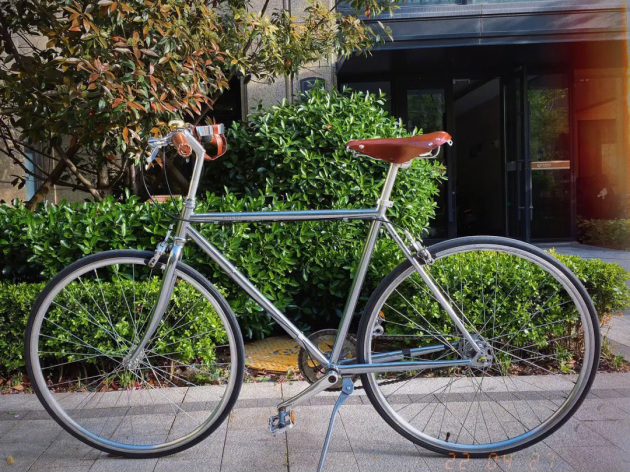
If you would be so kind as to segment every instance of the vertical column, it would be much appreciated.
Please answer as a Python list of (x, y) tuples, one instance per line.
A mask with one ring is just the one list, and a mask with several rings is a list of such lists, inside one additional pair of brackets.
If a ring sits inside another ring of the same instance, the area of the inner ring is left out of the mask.
[[(624, 139), (621, 151), (623, 157), (622, 161), (625, 168), (624, 173), (625, 177), (624, 181), (625, 185), (624, 191), (628, 196), (630, 192), (630, 136), (627, 132), (630, 128), (630, 0), (626, 0), (626, 39), (625, 43), (626, 47), (626, 57), (623, 81), (624, 96), (626, 100), (623, 109), (622, 120), (625, 132), (623, 135)], [(626, 214), (630, 217), (630, 199), (626, 199)]]

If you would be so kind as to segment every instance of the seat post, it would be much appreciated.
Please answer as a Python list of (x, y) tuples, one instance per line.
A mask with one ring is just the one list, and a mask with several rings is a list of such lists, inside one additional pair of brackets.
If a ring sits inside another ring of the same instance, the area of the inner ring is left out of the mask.
[(394, 204), (389, 200), (393, 189), (394, 184), (396, 180), (397, 174), (401, 166), (400, 164), (394, 164), (390, 164), (390, 165), (378, 203), (377, 209), (380, 218), (384, 217), (386, 212), (387, 208), (392, 206)]

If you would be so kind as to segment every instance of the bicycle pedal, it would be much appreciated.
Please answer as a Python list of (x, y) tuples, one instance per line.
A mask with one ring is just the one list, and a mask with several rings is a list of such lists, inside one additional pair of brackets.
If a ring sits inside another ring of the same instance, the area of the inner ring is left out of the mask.
[(287, 430), (293, 427), (295, 418), (294, 411), (279, 411), (278, 415), (270, 417), (269, 421), (269, 425), (270, 433), (274, 436)]

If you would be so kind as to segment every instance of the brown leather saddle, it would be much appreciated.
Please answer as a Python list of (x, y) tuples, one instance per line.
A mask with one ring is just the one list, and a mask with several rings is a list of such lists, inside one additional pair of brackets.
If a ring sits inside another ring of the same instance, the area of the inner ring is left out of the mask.
[(432, 133), (410, 137), (377, 139), (356, 140), (348, 142), (346, 146), (350, 149), (364, 155), (391, 163), (396, 164), (403, 164), (408, 162), (417, 157), (432, 157), (430, 156), (425, 156), (446, 143), (452, 144), (451, 136), (447, 132), (440, 131)]

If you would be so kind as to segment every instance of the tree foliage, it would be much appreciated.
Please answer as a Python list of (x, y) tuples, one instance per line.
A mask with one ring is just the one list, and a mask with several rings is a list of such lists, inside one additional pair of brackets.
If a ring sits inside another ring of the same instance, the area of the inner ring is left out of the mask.
[[(205, 116), (234, 77), (245, 77), (266, 80), (281, 74), (295, 74), (304, 63), (368, 50), (380, 35), (351, 15), (345, 17), (319, 0), (310, 0), (304, 13), (298, 19), (282, 9), (272, 9), (266, 0), (256, 10), (251, 2), (240, 0), (121, 0), (0, 0), (0, 138), (3, 142), (0, 150), (22, 167), (25, 173), (90, 192), (97, 200), (110, 193), (115, 186), (133, 179), (129, 170), (142, 150), (145, 139), (171, 119), (187, 117), (198, 122)], [(57, 162), (53, 170), (24, 165), (35, 145), (42, 143), (41, 154)], [(361, 10), (379, 11), (393, 8), (393, 0), (361, 0), (355, 6)]]

